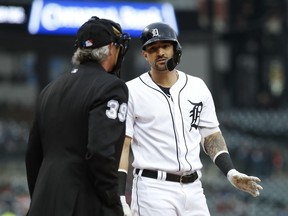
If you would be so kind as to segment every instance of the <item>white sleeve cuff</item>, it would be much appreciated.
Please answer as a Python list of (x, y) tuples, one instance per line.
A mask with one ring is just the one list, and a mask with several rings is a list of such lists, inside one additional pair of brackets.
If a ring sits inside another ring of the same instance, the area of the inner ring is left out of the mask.
[(118, 172), (123, 172), (127, 174), (128, 174), (128, 171), (124, 169), (118, 169)]
[(203, 138), (204, 138), (212, 134), (220, 131), (220, 129), (217, 125), (217, 127), (210, 128), (206, 127), (199, 127), (199, 131), (202, 137)]

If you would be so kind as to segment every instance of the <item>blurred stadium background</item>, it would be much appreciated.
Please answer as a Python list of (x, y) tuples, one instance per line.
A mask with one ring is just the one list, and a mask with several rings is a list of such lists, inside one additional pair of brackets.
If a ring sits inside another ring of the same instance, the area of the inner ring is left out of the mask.
[[(288, 138), (288, 68), (287, 49), (288, 33), (287, 18), (288, 0), (192, 0), (142, 1), (147, 3), (170, 3), (174, 8), (179, 34), (179, 40), (183, 48), (183, 57), (178, 68), (190, 74), (203, 78), (211, 90), (214, 97), (220, 125), (237, 169), (250, 175), (255, 175), (261, 178), (264, 189), (260, 197), (254, 198), (235, 189), (202, 151), (201, 155), (203, 163), (203, 184), (212, 216), (260, 216), (288, 216)], [(74, 35), (30, 34), (27, 29), (32, 0), (0, 0), (0, 216), (24, 216), (29, 204), (24, 162), (24, 157), (30, 125), (33, 118), (35, 101), (41, 89), (58, 75), (71, 67), (70, 59), (74, 50)], [(130, 50), (124, 62), (121, 75), (124, 80), (130, 80), (145, 71), (147, 67), (141, 56), (140, 45), (137, 37), (132, 37)], [(130, 197), (131, 180), (127, 185), (127, 196)], [(98, 1), (87, 0), (80, 3), (97, 3)], [(20, 9), (23, 17), (15, 12)], [(15, 21), (18, 16), (22, 22)]]

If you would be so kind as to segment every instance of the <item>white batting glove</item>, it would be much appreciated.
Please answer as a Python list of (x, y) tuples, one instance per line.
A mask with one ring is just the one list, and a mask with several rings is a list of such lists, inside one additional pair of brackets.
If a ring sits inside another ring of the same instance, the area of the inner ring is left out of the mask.
[(257, 177), (252, 176), (248, 176), (245, 174), (241, 173), (234, 169), (233, 169), (228, 172), (227, 177), (231, 184), (238, 189), (249, 193), (254, 197), (256, 197), (260, 195), (259, 189), (260, 190), (264, 189), (258, 184), (257, 183), (262, 181)]
[(126, 198), (123, 194), (123, 196), (120, 196), (120, 198), (124, 214), (124, 216), (132, 216), (131, 210), (127, 202), (126, 203)]

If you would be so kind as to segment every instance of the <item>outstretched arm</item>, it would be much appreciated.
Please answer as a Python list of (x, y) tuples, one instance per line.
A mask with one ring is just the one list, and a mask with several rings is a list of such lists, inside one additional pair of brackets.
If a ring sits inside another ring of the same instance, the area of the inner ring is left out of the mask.
[(119, 189), (120, 199), (122, 204), (124, 215), (125, 216), (132, 216), (130, 208), (126, 201), (125, 193), (126, 189), (126, 183), (129, 166), (129, 158), (130, 150), (131, 138), (127, 136), (126, 135), (124, 142), (121, 157), (118, 171), (119, 181)]
[(253, 197), (259, 196), (259, 190), (264, 189), (257, 183), (261, 181), (258, 177), (251, 176), (247, 176), (247, 175), (239, 172), (235, 169), (232, 161), (229, 154), (227, 146), (225, 140), (220, 131), (218, 131), (204, 138), (204, 148), (206, 152), (228, 179), (233, 186), (243, 191), (250, 193)]

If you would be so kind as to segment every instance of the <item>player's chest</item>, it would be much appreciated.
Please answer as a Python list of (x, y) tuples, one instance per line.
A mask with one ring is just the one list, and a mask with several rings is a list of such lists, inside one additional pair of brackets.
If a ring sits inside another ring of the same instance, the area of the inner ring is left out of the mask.
[(171, 91), (171, 95), (169, 96), (159, 90), (150, 90), (145, 92), (140, 99), (134, 102), (134, 110), (136, 117), (143, 121), (167, 121), (167, 119), (176, 121), (180, 119), (184, 122), (189, 122), (194, 121), (199, 118), (202, 111), (204, 105), (202, 98), (196, 95), (194, 96), (182, 91), (183, 92), (175, 91)]

